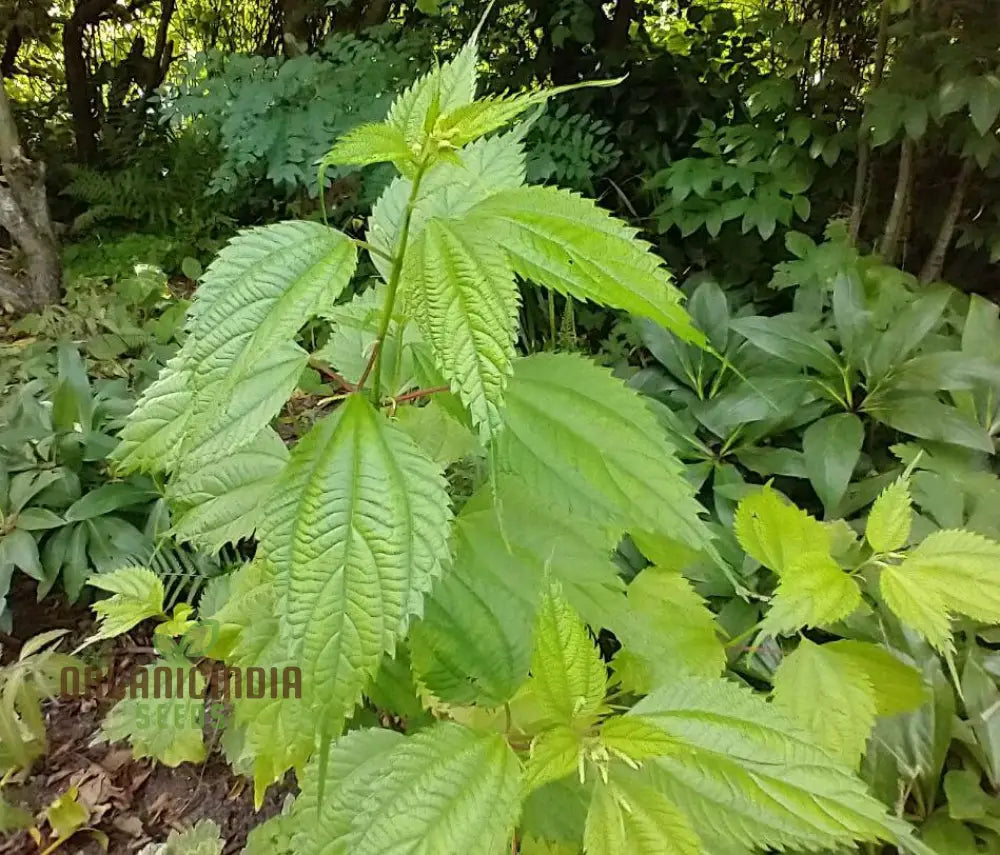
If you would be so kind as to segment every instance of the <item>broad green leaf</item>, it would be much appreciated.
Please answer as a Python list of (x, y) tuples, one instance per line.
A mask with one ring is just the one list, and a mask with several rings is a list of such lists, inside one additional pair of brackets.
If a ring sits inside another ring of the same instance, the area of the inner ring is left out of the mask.
[(575, 774), (579, 768), (583, 746), (581, 734), (569, 726), (557, 725), (540, 734), (532, 743), (524, 771), (524, 785), (527, 791), (536, 789), (547, 783)]
[(434, 218), (426, 224), (420, 238), (408, 245), (401, 289), (409, 310), (434, 354), (436, 363), (454, 391), (468, 408), (484, 439), (495, 433), (500, 425), (499, 409), (514, 353), (519, 298), (511, 270), (504, 254), (487, 233)]
[(45, 578), (41, 563), (36, 539), (29, 531), (16, 529), (0, 537), (0, 563), (15, 566), (36, 580), (41, 581)]
[(172, 532), (181, 541), (194, 541), (214, 553), (227, 543), (234, 543), (252, 535), (258, 520), (262, 503), (272, 490), (277, 477), (287, 462), (288, 452), (280, 437), (268, 427), (248, 444), (221, 458), (193, 468), (184, 467), (169, 484), (167, 494), (176, 514)]
[(734, 529), (740, 545), (748, 555), (780, 575), (800, 556), (806, 553), (829, 552), (831, 544), (829, 532), (824, 525), (786, 500), (769, 485), (741, 499), (735, 514)]
[(99, 623), (97, 632), (87, 638), (86, 645), (98, 640), (116, 637), (128, 631), (142, 621), (164, 614), (164, 588), (161, 580), (149, 569), (131, 565), (113, 572), (92, 575), (87, 581), (90, 586), (112, 593), (111, 597), (95, 602), (93, 608), (98, 617)]
[(948, 302), (955, 292), (948, 286), (928, 289), (906, 307), (893, 321), (887, 330), (879, 336), (872, 352), (870, 367), (871, 379), (881, 380), (891, 368), (899, 365), (912, 351), (920, 345), (939, 322)]
[(794, 556), (780, 574), (781, 579), (762, 625), (762, 631), (769, 634), (788, 634), (806, 627), (821, 627), (837, 622), (847, 617), (862, 604), (861, 591), (853, 577), (842, 570), (828, 553), (807, 551)]
[(951, 650), (950, 614), (959, 614), (984, 622), (995, 623), (1000, 621), (1000, 544), (972, 532), (956, 530), (941, 530), (932, 533), (906, 556), (901, 564), (884, 567), (880, 584), (886, 603), (903, 622), (921, 634), (941, 653)]
[[(796, 649), (783, 659), (774, 676), (773, 703), (816, 738), (816, 744), (848, 766), (856, 769), (877, 716), (875, 690), (866, 670), (851, 658), (840, 657), (828, 649), (831, 645), (817, 645), (803, 637)], [(836, 698), (836, 703), (828, 704), (820, 701), (824, 698)]]
[(764, 352), (798, 366), (807, 366), (824, 375), (836, 374), (840, 369), (840, 364), (831, 346), (818, 333), (810, 331), (808, 318), (793, 313), (769, 317), (747, 317), (735, 319), (730, 322), (730, 327)]
[(603, 708), (606, 686), (606, 667), (586, 626), (563, 598), (558, 587), (553, 585), (543, 598), (538, 610), (534, 634), (534, 646), (531, 668), (534, 691), (551, 723), (585, 728), (594, 721)]
[(447, 466), (479, 451), (480, 447), (474, 434), (463, 424), (451, 416), (447, 410), (437, 401), (432, 400), (426, 406), (413, 406), (401, 407), (396, 411), (395, 418), (396, 423), (413, 438), (416, 443), (438, 465)]
[(899, 394), (877, 399), (866, 403), (864, 408), (872, 417), (901, 432), (924, 439), (953, 444), (991, 454), (995, 451), (993, 439), (983, 427), (965, 416), (955, 407), (948, 405), (929, 395), (913, 395)]
[(520, 763), (501, 735), (479, 733), (452, 723), (440, 723), (409, 738), (392, 750), (385, 759), (385, 772), (373, 783), (367, 797), (353, 805), (352, 832), (344, 855), (385, 855), (389, 853), (424, 855), (467, 852), (488, 855), (507, 855), (510, 837), (519, 812), (522, 785)]
[(828, 515), (832, 514), (845, 493), (861, 454), (861, 448), (864, 437), (864, 428), (860, 419), (854, 413), (840, 413), (819, 420), (811, 424), (803, 433), (803, 452), (807, 474)]
[(749, 690), (725, 681), (688, 678), (658, 689), (634, 707), (632, 713), (652, 721), (680, 744), (678, 751), (649, 762), (658, 791), (680, 808), (703, 837), (706, 849), (743, 846), (747, 847), (825, 850), (851, 846), (854, 841), (892, 840), (909, 833), (905, 825), (887, 816), (885, 807), (869, 795), (860, 779), (815, 744), (815, 738), (791, 722), (783, 712)]
[(629, 683), (630, 689), (645, 693), (679, 675), (717, 676), (724, 670), (726, 658), (724, 648), (718, 637), (714, 617), (703, 600), (680, 573), (653, 566), (642, 570), (627, 588), (627, 604), (622, 603), (622, 613), (610, 620), (609, 624), (629, 654), (637, 659), (645, 678), (636, 684), (634, 672)]
[(969, 111), (974, 125), (979, 134), (983, 136), (988, 134), (995, 121), (1000, 110), (1000, 81), (995, 74), (987, 74), (970, 81), (968, 85), (969, 93)]
[(708, 546), (710, 536), (699, 516), (701, 511), (675, 452), (651, 411), (647, 409), (637, 394), (613, 378), (609, 372), (580, 357), (566, 354), (539, 354), (515, 360), (515, 373), (507, 389), (504, 427), (495, 444), (502, 468), (513, 472), (540, 496), (572, 514), (586, 516), (604, 525), (619, 523), (626, 528), (637, 528), (665, 534), (698, 551)]
[(889, 553), (904, 547), (909, 539), (912, 519), (911, 500), (908, 479), (899, 478), (883, 491), (873, 505), (866, 524), (866, 539), (876, 553)]
[(228, 452), (253, 440), (279, 409), (294, 388), (308, 355), (290, 340), (301, 326), (334, 300), (351, 279), (358, 259), (353, 242), (342, 233), (315, 222), (290, 221), (246, 230), (233, 239), (208, 268), (190, 312), (185, 343), (158, 380), (143, 395), (122, 434), (122, 443), (113, 455), (123, 468), (170, 469), (180, 456), (201, 459)]
[(547, 574), (561, 583), (565, 598), (590, 623), (603, 626), (624, 602), (624, 586), (610, 555), (621, 533), (565, 513), (534, 496), (509, 476), (502, 476), (495, 485), (483, 489), (468, 501), (453, 525), (453, 563), (426, 603), (424, 617), (414, 628), (410, 637), (415, 665), (431, 691), (446, 700), (494, 705), (509, 700), (528, 674), (532, 645), (532, 628)]
[(683, 812), (674, 803), (641, 777), (636, 775), (614, 776), (609, 783), (598, 782), (594, 788), (585, 834), (585, 855), (619, 855), (626, 852), (632, 855), (701, 855), (704, 851), (700, 838)]
[(516, 272), (537, 284), (576, 298), (614, 307), (657, 322), (685, 340), (704, 345), (705, 336), (694, 327), (680, 303), (682, 294), (673, 286), (659, 258), (648, 251), (648, 245), (637, 238), (634, 230), (588, 200), (569, 191), (548, 187), (526, 186), (497, 192), (476, 206), (469, 214), (472, 223), (478, 222), (493, 235), (507, 253)]
[(108, 483), (100, 486), (84, 495), (65, 511), (65, 520), (72, 522), (91, 519), (121, 508), (152, 501), (157, 496), (151, 490), (127, 483)]
[(406, 434), (375, 410), (362, 395), (351, 395), (336, 412), (319, 423), (299, 442), (264, 509), (259, 526), (260, 551), (276, 569), (278, 586), (284, 595), (282, 626), (291, 643), (290, 656), (302, 666), (304, 688), (316, 717), (333, 725), (352, 710), (386, 652), (391, 652), (410, 615), (420, 611), (422, 599), (449, 554), (446, 539), (450, 514), (443, 476)]

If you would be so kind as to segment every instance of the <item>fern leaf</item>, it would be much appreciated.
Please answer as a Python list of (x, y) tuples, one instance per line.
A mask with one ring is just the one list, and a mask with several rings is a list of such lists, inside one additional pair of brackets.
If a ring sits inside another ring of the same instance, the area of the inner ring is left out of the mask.
[(602, 711), (606, 688), (606, 667), (586, 627), (562, 596), (559, 587), (553, 584), (542, 599), (536, 621), (531, 669), (534, 692), (546, 717), (553, 723), (587, 728)]
[(367, 681), (374, 675), (384, 652), (391, 652), (410, 615), (420, 610), (422, 600), (448, 555), (446, 536), (450, 515), (444, 478), (407, 435), (377, 412), (362, 395), (351, 395), (336, 413), (317, 424), (299, 443), (265, 508), (259, 531), (262, 552), (275, 567), (285, 598), (283, 624), (293, 643), (292, 654), (303, 666), (303, 682), (317, 720), (335, 724), (355, 706)]
[(884, 806), (868, 794), (862, 780), (814, 744), (814, 737), (794, 725), (782, 712), (751, 691), (723, 680), (686, 678), (655, 691), (633, 708), (632, 713), (650, 720), (681, 744), (677, 751), (646, 764), (654, 776), (656, 788), (683, 811), (705, 839), (706, 849), (712, 846), (833, 849), (858, 841), (897, 840), (908, 833), (905, 824), (888, 817)]
[(659, 258), (650, 252), (647, 244), (637, 239), (635, 230), (584, 198), (569, 191), (548, 187), (526, 186), (494, 193), (470, 211), (470, 219), (481, 223), (507, 251), (516, 272), (537, 284), (570, 296), (625, 310), (634, 315), (650, 318), (685, 340), (704, 345), (704, 335), (695, 328), (681, 304), (682, 295), (673, 285)]
[(225, 543), (233, 543), (252, 534), (256, 526), (262, 501), (268, 496), (279, 473), (287, 462), (288, 453), (279, 436), (269, 428), (261, 432), (256, 439), (227, 456), (192, 469), (185, 468), (168, 484), (167, 496), (175, 510), (174, 534), (180, 541), (193, 541), (212, 552), (217, 552)]
[(699, 551), (709, 546), (710, 535), (699, 516), (701, 510), (674, 451), (661, 427), (637, 394), (612, 377), (610, 372), (581, 357), (567, 354), (538, 354), (516, 360), (514, 375), (507, 388), (503, 431), (495, 442), (502, 467), (519, 475), (531, 489), (569, 514), (584, 515), (605, 525), (619, 523), (625, 528), (639, 528), (666, 534)]
[(425, 226), (420, 243), (411, 245), (406, 257), (403, 276), (404, 296), (424, 338), (431, 347), (438, 367), (470, 412), (484, 440), (497, 431), (500, 422), (499, 409), (506, 380), (511, 371), (518, 309), (518, 292), (504, 255), (488, 237), (444, 220), (432, 219)]

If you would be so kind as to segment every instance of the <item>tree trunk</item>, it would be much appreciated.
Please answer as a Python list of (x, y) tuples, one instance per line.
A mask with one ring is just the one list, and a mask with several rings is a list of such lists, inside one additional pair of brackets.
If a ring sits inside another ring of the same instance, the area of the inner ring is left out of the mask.
[(4, 88), (4, 80), (0, 76), (0, 226), (9, 233), (12, 240), (23, 256), (23, 273), (19, 276), (0, 270), (0, 300), (19, 313), (36, 311), (60, 298), (61, 270), (57, 248), (45, 194), (44, 167), (29, 160), (22, 152), (12, 112)]
[[(866, 126), (865, 115), (863, 115), (859, 143), (857, 168), (849, 224), (849, 232), (852, 242), (857, 242), (864, 214), (867, 187), (869, 182), (871, 144), (870, 133)], [(869, 89), (876, 89), (882, 82), (887, 55), (888, 41), (888, 27), (890, 15), (890, 0), (883, 0), (880, 12), (879, 27), (873, 74)]]
[(84, 51), (84, 33), (87, 26), (99, 20), (102, 14), (114, 5), (115, 0), (83, 0), (75, 6), (71, 15), (64, 25), (62, 39), (67, 96), (71, 113), (78, 158), (85, 163), (93, 163), (97, 158), (100, 126), (97, 111), (97, 96), (88, 72)]
[(15, 23), (9, 30), (2, 55), (0, 58), (0, 76), (9, 77), (13, 75), (16, 69), (16, 64), (17, 56), (23, 43), (24, 37), (22, 29)]
[(915, 143), (910, 137), (905, 137), (901, 146), (899, 164), (892, 205), (879, 248), (879, 252), (888, 264), (896, 264), (907, 198), (912, 177)]
[(966, 192), (975, 169), (974, 160), (967, 158), (962, 161), (962, 166), (953, 188), (952, 194), (938, 233), (934, 246), (921, 271), (919, 278), (922, 284), (927, 284), (940, 278), (944, 263), (963, 205)]

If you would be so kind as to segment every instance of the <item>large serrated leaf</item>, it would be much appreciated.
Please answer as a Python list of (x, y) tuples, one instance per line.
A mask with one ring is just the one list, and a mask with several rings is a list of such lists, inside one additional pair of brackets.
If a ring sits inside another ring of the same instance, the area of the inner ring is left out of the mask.
[(569, 191), (548, 187), (526, 186), (494, 193), (469, 212), (471, 221), (479, 221), (493, 234), (510, 256), (514, 269), (521, 275), (540, 285), (580, 299), (625, 310), (635, 315), (652, 319), (685, 340), (704, 345), (706, 340), (681, 305), (681, 293), (673, 286), (661, 260), (649, 251), (648, 245), (636, 237), (636, 231), (586, 199)]
[(337, 412), (317, 424), (299, 443), (265, 508), (259, 531), (262, 552), (275, 567), (279, 588), (283, 593), (282, 629), (292, 641), (292, 655), (302, 665), (305, 690), (317, 719), (332, 727), (355, 706), (367, 681), (373, 676), (384, 653), (393, 649), (410, 615), (419, 612), (423, 598), (448, 556), (447, 533), (450, 516), (446, 486), (440, 470), (416, 446), (406, 434), (375, 410), (362, 395), (351, 395)]
[(640, 702), (632, 711), (657, 725), (682, 744), (679, 750), (649, 763), (657, 788), (687, 814), (711, 851), (712, 845), (801, 849), (835, 849), (858, 841), (893, 840), (908, 833), (904, 824), (887, 816), (885, 807), (867, 793), (864, 784), (851, 771), (815, 745), (813, 738), (758, 695), (731, 682), (688, 678), (659, 689)]
[(517, 474), (533, 491), (571, 514), (587, 516), (603, 525), (616, 524), (665, 534), (698, 551), (708, 547), (711, 536), (699, 517), (701, 510), (684, 475), (682, 467), (662, 428), (637, 394), (612, 377), (608, 371), (579, 356), (564, 354), (539, 354), (515, 360), (515, 373), (507, 389), (504, 428), (496, 443), (502, 467)]
[(470, 413), (485, 440), (499, 429), (503, 390), (511, 370), (516, 332), (519, 295), (505, 255), (487, 235), (448, 221), (434, 218), (428, 221), (419, 239), (409, 245), (403, 270), (402, 289), (408, 308), (434, 355), (436, 363)]

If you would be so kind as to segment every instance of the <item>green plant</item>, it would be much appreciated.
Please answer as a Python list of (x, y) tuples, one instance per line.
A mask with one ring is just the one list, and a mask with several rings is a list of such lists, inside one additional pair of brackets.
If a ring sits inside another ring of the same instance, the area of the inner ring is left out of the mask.
[(0, 774), (4, 774), (4, 783), (11, 772), (29, 769), (35, 760), (45, 753), (47, 743), (45, 721), (41, 707), (42, 700), (58, 693), (62, 669), (78, 667), (78, 662), (73, 657), (55, 652), (54, 646), (67, 630), (52, 630), (32, 637), (25, 642), (18, 653), (17, 658), (0, 668), (0, 764)]
[[(302, 668), (302, 697), (235, 697), (231, 721), (237, 766), (252, 769), (257, 797), (295, 766), (301, 792), (287, 812), (255, 830), (249, 851), (306, 853), (332, 846), (356, 853), (546, 851), (740, 851), (752, 846), (819, 851), (884, 840), (913, 853), (929, 851), (867, 791), (853, 769), (857, 734), (825, 751), (809, 723), (721, 675), (728, 661), (711, 612), (678, 569), (700, 555), (725, 582), (725, 569), (674, 448), (639, 395), (582, 356), (553, 352), (517, 357), (518, 276), (562, 294), (615, 307), (665, 326), (683, 340), (713, 351), (683, 309), (665, 270), (631, 229), (568, 190), (524, 186), (523, 129), (496, 133), (551, 92), (475, 98), (476, 39), (397, 98), (383, 123), (360, 125), (333, 146), (326, 163), (357, 166), (389, 160), (400, 172), (374, 207), (364, 242), (317, 223), (288, 222), (241, 233), (207, 270), (188, 317), (186, 343), (142, 397), (114, 454), (120, 470), (146, 469), (182, 482), (208, 465), (226, 468), (209, 499), (220, 516), (258, 531), (256, 559), (229, 578), (227, 599), (209, 615), (222, 629), (212, 653), (234, 668)], [(773, 636), (844, 619), (864, 601), (857, 580), (836, 563), (830, 527), (764, 493), (761, 508), (744, 504), (736, 530), (748, 552), (781, 577), (763, 627)], [(328, 312), (353, 275), (360, 244), (382, 277), (370, 298), (375, 328), (355, 321), (347, 363), (312, 362), (341, 388), (324, 416), (278, 465), (229, 465), (244, 450), (274, 443), (269, 423), (293, 392), (311, 356), (292, 339), (310, 317)], [(473, 438), (472, 489), (454, 517), (444, 468), (411, 434), (399, 413), (431, 398)], [(952, 611), (995, 620), (992, 598), (976, 608), (949, 598), (903, 617), (947, 650), (942, 623)], [(872, 522), (870, 564), (893, 580), (920, 564), (922, 545), (895, 567), (901, 543), (882, 543)], [(915, 674), (880, 652), (885, 670), (904, 686), (874, 699), (883, 710), (913, 706)], [(626, 533), (653, 563), (627, 579), (611, 555)], [(993, 572), (978, 556), (974, 568), (953, 564), (985, 585)], [(590, 633), (609, 629), (621, 648), (602, 651)], [(376, 727), (372, 711), (395, 716), (403, 733)]]

